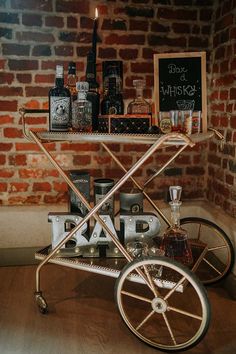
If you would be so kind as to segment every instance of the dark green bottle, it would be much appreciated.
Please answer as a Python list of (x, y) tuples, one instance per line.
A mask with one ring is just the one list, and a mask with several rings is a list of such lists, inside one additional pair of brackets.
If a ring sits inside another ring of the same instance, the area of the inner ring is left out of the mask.
[(108, 89), (107, 93), (101, 103), (101, 114), (104, 115), (123, 115), (124, 113), (124, 104), (122, 94), (118, 91), (117, 87), (116, 78), (114, 77), (110, 77), (109, 80), (108, 85)]

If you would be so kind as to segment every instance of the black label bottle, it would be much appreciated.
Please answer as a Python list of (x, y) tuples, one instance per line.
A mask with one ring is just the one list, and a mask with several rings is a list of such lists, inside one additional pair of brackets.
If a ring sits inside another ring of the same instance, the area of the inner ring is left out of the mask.
[(96, 80), (96, 54), (92, 51), (90, 51), (87, 56), (86, 80), (88, 82), (89, 86), (89, 90), (87, 94), (87, 100), (91, 102), (92, 106), (92, 130), (93, 132), (98, 130), (98, 119), (100, 104), (100, 95), (98, 91), (99, 86)]
[(104, 115), (123, 115), (124, 113), (124, 104), (122, 94), (119, 92), (117, 92), (117, 88), (116, 79), (115, 77), (111, 77), (109, 78), (108, 87), (108, 91), (101, 103), (101, 114)]
[(69, 89), (64, 86), (64, 73), (62, 65), (56, 65), (56, 74), (55, 87), (49, 90), (49, 131), (68, 131), (70, 127), (70, 113), (71, 97)]

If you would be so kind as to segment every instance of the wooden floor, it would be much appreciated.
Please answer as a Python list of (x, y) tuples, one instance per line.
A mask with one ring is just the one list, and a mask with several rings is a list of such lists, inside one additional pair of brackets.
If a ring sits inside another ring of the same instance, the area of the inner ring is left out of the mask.
[[(53, 265), (46, 265), (42, 271), (42, 289), (49, 305), (50, 314), (44, 315), (40, 314), (35, 304), (33, 293), (35, 289), (35, 266), (22, 266), (0, 267), (0, 354), (135, 354), (149, 354), (160, 353), (159, 351), (148, 346), (137, 339), (127, 328), (120, 317), (113, 298), (115, 279)], [(212, 318), (210, 327), (205, 338), (196, 346), (187, 352), (193, 354), (203, 353), (210, 354), (236, 354), (236, 301), (231, 300), (222, 288), (218, 287), (207, 288), (212, 308)]]

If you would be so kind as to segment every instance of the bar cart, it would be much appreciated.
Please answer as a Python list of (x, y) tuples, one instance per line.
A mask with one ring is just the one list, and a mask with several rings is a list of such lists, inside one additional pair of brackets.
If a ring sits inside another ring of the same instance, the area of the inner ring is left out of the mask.
[[(205, 133), (189, 136), (179, 133), (148, 135), (111, 134), (62, 132), (55, 133), (46, 131), (38, 132), (31, 130), (26, 131), (25, 118), (26, 114), (45, 113), (45, 110), (21, 109), (24, 136), (36, 143), (68, 185), (81, 200), (88, 210), (87, 215), (75, 222), (75, 226), (53, 249), (48, 247), (36, 253), (36, 258), (41, 261), (36, 270), (36, 286), (35, 297), (38, 308), (43, 313), (48, 312), (48, 306), (40, 288), (40, 273), (43, 266), (50, 263), (87, 271), (116, 278), (115, 293), (115, 299), (121, 316), (128, 327), (139, 339), (156, 348), (166, 351), (177, 351), (186, 349), (196, 345), (207, 332), (210, 321), (210, 305), (203, 285), (217, 281), (227, 275), (233, 264), (233, 249), (230, 241), (226, 234), (215, 224), (205, 219), (190, 217), (181, 220), (181, 224), (188, 228), (194, 259), (193, 267), (190, 269), (166, 257), (147, 256), (135, 259), (129, 253), (103, 215), (98, 214), (100, 207), (130, 178), (137, 189), (141, 191), (156, 213), (169, 227), (171, 223), (145, 191), (145, 187), (171, 163), (185, 149), (212, 137), (218, 133), (212, 130)], [(92, 207), (62, 169), (48, 150), (46, 143), (56, 141), (85, 142), (98, 143), (102, 146), (123, 171), (124, 175), (120, 179), (101, 201)], [(63, 257), (62, 248), (76, 233), (80, 231), (90, 218), (94, 218), (113, 243), (113, 252), (117, 252), (117, 258)], [(169, 146), (174, 146), (176, 150), (171, 158), (142, 186), (137, 182), (133, 176), (135, 172), (153, 154), (158, 150)], [(148, 149), (128, 171), (110, 149), (109, 143), (116, 144), (144, 144)], [(162, 269), (161, 275), (157, 275), (156, 269)]]

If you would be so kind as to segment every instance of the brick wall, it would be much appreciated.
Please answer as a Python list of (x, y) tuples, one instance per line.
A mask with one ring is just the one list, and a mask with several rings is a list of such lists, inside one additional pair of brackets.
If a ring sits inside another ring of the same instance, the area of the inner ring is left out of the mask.
[[(120, 59), (124, 61), (124, 96), (127, 103), (134, 95), (132, 84), (133, 78), (145, 78), (147, 83), (146, 98), (151, 99), (153, 94), (153, 53), (184, 51), (207, 51), (209, 80), (211, 71), (210, 59), (211, 49), (211, 25), (214, 18), (214, 0), (144, 0), (96, 1), (80, 0), (76, 1), (56, 0), (0, 0), (0, 30), (1, 44), (0, 79), (0, 203), (4, 205), (59, 203), (64, 203), (67, 198), (67, 186), (35, 145), (22, 138), (22, 129), (18, 111), (21, 106), (40, 108), (46, 107), (48, 102), (47, 96), (49, 88), (54, 84), (54, 71), (56, 63), (63, 63), (66, 69), (69, 60), (76, 61), (79, 79), (84, 77), (87, 52), (91, 44), (91, 36), (95, 6), (99, 11), (98, 77), (101, 83), (101, 61), (108, 59)], [(162, 198), (168, 186), (176, 183), (184, 185), (184, 198), (204, 198), (206, 194), (207, 162), (207, 142), (187, 151), (147, 188), (151, 196)], [(120, 171), (101, 148), (97, 145), (80, 143), (72, 144), (66, 142), (49, 144), (50, 150), (65, 169), (83, 168), (90, 171), (93, 178), (103, 176), (116, 178), (121, 175)], [(145, 176), (150, 176), (151, 172), (173, 154), (173, 148), (169, 148), (151, 157), (142, 169), (136, 173), (138, 180), (142, 183)], [(124, 144), (120, 146), (114, 145), (113, 148), (119, 158), (128, 166), (135, 162), (144, 147)], [(40, 129), (48, 127), (47, 117), (41, 115), (36, 117), (28, 117), (27, 122), (30, 127)], [(224, 159), (214, 153), (214, 149), (219, 149), (215, 141), (210, 147), (215, 159), (234, 161), (231, 155), (224, 154)], [(234, 165), (232, 161), (226, 179), (232, 181)], [(220, 102), (216, 96), (216, 112), (227, 100)], [(222, 31), (224, 26), (219, 24), (217, 32)], [(211, 168), (216, 169), (217, 165), (210, 165), (210, 174), (212, 178)], [(209, 196), (214, 200), (214, 193), (211, 189)], [(220, 56), (220, 49), (215, 51), (216, 55)], [(236, 95), (232, 88), (229, 94)], [(219, 183), (215, 177), (213, 183)], [(220, 13), (216, 20), (220, 21)], [(210, 120), (214, 121), (213, 113)]]
[(225, 0), (220, 2), (216, 8), (213, 32), (213, 39), (211, 83), (211, 92), (209, 100), (210, 124), (220, 131), (225, 136), (225, 143), (222, 150), (218, 140), (212, 140), (209, 145), (208, 161), (209, 165), (208, 170), (207, 193), (207, 197), (217, 205), (221, 207), (234, 217), (236, 216), (236, 186), (235, 182), (236, 170), (235, 150), (236, 134), (236, 106), (235, 102), (236, 96), (236, 55), (236, 1), (231, 1)]

